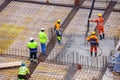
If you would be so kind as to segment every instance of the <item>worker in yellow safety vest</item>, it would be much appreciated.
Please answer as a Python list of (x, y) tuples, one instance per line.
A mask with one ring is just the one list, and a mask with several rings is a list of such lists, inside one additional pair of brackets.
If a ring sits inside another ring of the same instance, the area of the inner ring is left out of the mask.
[(18, 80), (26, 80), (27, 74), (30, 78), (30, 73), (28, 68), (27, 68), (25, 63), (23, 62), (21, 65), (21, 66), (18, 71)]
[(47, 34), (45, 33), (45, 29), (43, 28), (41, 28), (41, 30), (38, 35), (39, 36), (40, 46), (41, 44), (42, 55), (46, 56), (46, 48), (47, 38)]

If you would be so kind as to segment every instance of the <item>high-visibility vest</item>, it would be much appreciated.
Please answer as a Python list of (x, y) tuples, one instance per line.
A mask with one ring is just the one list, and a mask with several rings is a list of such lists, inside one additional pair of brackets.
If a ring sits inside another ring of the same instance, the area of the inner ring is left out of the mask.
[(104, 25), (104, 20), (101, 16), (101, 18), (98, 18), (97, 21), (97, 26), (103, 27)]
[(97, 27), (98, 29), (102, 27), (104, 27), (104, 18), (100, 17), (94, 20), (89, 20), (92, 22), (97, 22)]
[(87, 38), (85, 39), (89, 41), (90, 41), (91, 46), (96, 46), (98, 43), (98, 39), (96, 35), (92, 35)]
[(60, 23), (59, 25), (56, 21), (55, 26), (56, 31), (57, 30), (60, 30)]
[(47, 41), (47, 35), (43, 32), (41, 32), (37, 35), (39, 35), (39, 39), (40, 43), (46, 43)]
[(18, 75), (25, 75), (30, 74), (29, 70), (25, 65), (24, 67), (20, 67), (19, 70)]
[(37, 42), (29, 42), (27, 46), (30, 50), (32, 52), (37, 52), (37, 48), (38, 44)]

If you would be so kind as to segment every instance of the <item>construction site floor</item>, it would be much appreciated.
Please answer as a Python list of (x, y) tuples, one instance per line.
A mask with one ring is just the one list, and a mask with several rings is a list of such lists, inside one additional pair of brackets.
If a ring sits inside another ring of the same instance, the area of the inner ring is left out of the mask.
[[(105, 60), (104, 56), (105, 56), (109, 57), (110, 53), (115, 49), (115, 45), (114, 36), (120, 37), (120, 12), (114, 11), (112, 11), (107, 20), (105, 24), (105, 39), (103, 40), (99, 40), (99, 45), (97, 57), (98, 58), (92, 57), (90, 55), (89, 47), (90, 49), (89, 43), (85, 40), (85, 36), (87, 28), (87, 22), (90, 9), (87, 9), (91, 7), (91, 1), (89, 0), (85, 0), (85, 1), (82, 5), (82, 7), (86, 7), (86, 9), (80, 8), (74, 13), (77, 13), (71, 16), (73, 17), (68, 25), (67, 25), (65, 30), (63, 32), (62, 43), (60, 46), (56, 41), (55, 46), (49, 54), (47, 58), (44, 62), (40, 62), (35, 69), (29, 80), (82, 80), (89, 80), (100, 79), (101, 76), (103, 72), (102, 72), (107, 60)], [(39, 33), (41, 28), (44, 27), (46, 32), (48, 36), (48, 44), (51, 40), (51, 34), (50, 30), (54, 27), (54, 23), (57, 19), (61, 19), (61, 24), (63, 24), (66, 19), (71, 13), (74, 7), (67, 7), (51, 5), (47, 5), (23, 2), (11, 1), (0, 13), (0, 43), (1, 41), (0, 50), (0, 55), (3, 57), (0, 57), (0, 63), (21, 60), (26, 62), (28, 67), (30, 65), (30, 61), (28, 60), (29, 56), (29, 51), (26, 46), (29, 41), (29, 38), (32, 37), (39, 43), (38, 33)], [(16, 68), (12, 68), (0, 69), (0, 80), (15, 80), (17, 79), (18, 67), (14, 67)], [(100, 1), (98, 0), (95, 5), (95, 8), (99, 8), (94, 10), (93, 10), (92, 14), (91, 19), (96, 19), (98, 13), (104, 14), (109, 2), (104, 2), (104, 0)], [(65, 1), (67, 0), (50, 0), (51, 3), (70, 4), (74, 4), (73, 0)], [(90, 30), (88, 34), (89, 36), (91, 33), (91, 31), (95, 30), (96, 24), (97, 23), (91, 23), (90, 21)], [(77, 67), (77, 63), (78, 64), (82, 65), (82, 69), (80, 71)], [(26, 0), (28, 1), (32, 1), (45, 2), (45, 0)], [(117, 4), (114, 8), (114, 9), (118, 9), (120, 8), (120, 4)], [(41, 52), (40, 50), (40, 46), (39, 45), (38, 52), (38, 56), (39, 56)], [(0, 0), (0, 4), (2, 4), (4, 0)], [(105, 80), (110, 80), (109, 78), (105, 78)], [(99, 10), (99, 9), (103, 9), (104, 10)], [(114, 78), (110, 79), (114, 80)], [(101, 54), (101, 56), (98, 55)]]

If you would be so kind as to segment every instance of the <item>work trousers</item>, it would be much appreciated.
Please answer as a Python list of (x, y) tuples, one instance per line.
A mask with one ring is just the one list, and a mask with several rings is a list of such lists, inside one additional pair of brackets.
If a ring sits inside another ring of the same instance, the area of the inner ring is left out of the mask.
[(62, 37), (61, 36), (57, 36), (58, 43), (61, 44)]
[(37, 59), (37, 52), (30, 52), (30, 59), (34, 59), (32, 58)]
[(104, 33), (104, 27), (100, 27), (99, 29), (98, 27), (98, 35), (100, 35)]
[(45, 43), (41, 43), (41, 46), (42, 54), (44, 54), (45, 56), (46, 52), (46, 44)]
[(97, 46), (91, 46), (90, 49), (91, 54), (93, 51), (93, 49), (96, 54), (97, 52)]
[(18, 73), (18, 80), (26, 80), (26, 75), (19, 75)]
[(56, 30), (56, 34), (58, 37), (59, 33), (59, 30)]

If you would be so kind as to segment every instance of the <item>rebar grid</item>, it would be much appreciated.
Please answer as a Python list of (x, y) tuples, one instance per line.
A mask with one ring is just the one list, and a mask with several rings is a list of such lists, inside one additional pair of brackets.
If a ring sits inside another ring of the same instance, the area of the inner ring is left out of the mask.
[[(28, 19), (25, 24), (28, 22), (29, 22), (29, 19), (31, 22), (32, 18), (30, 17), (25, 17)], [(19, 22), (20, 20), (21, 20), (20, 18)], [(34, 24), (36, 24), (35, 22)], [(34, 8), (33, 9), (34, 11)], [(21, 14), (21, 13), (20, 12), (20, 14)], [(8, 19), (8, 21), (9, 21), (9, 20)], [(20, 24), (21, 23), (19, 23), (19, 24)], [(33, 28), (32, 27), (32, 29), (33, 29)], [(34, 33), (33, 32), (33, 34), (34, 34)], [(20, 38), (19, 37), (19, 39), (20, 39)], [(18, 51), (19, 53), (19, 50)], [(24, 51), (23, 52), (24, 54)], [(49, 77), (48, 78), (49, 80)], [(53, 79), (53, 78), (52, 77), (52, 79)]]

